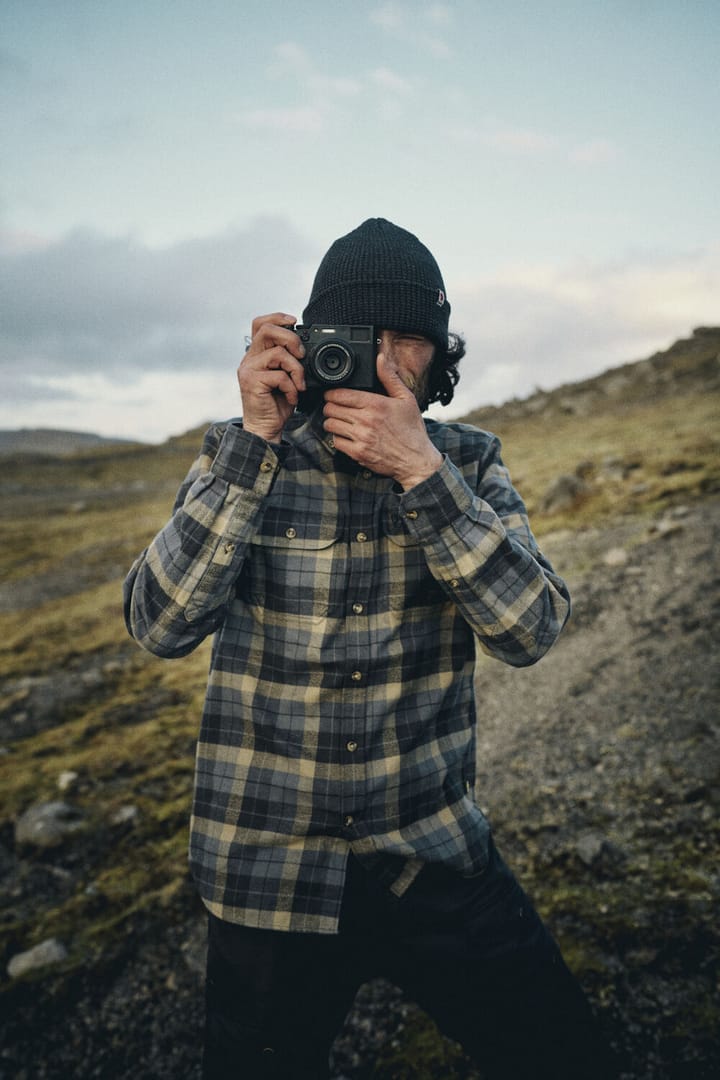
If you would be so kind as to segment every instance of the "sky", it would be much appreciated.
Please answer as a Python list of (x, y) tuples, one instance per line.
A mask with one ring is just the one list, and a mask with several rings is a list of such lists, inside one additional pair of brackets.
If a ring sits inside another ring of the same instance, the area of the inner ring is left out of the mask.
[(386, 217), (419, 236), (439, 261), (452, 309), (451, 328), (465, 335), (468, 348), (454, 402), (434, 414), (443, 419), (586, 377), (669, 346), (697, 326), (720, 323), (720, 137), (720, 5), (714, 0), (453, 0), (444, 1), (263, 0), (0, 0), (0, 428), (55, 427), (156, 441), (212, 420), (241, 414), (236, 372), (253, 316), (279, 310), (301, 316), (318, 262), (331, 243), (369, 217)]

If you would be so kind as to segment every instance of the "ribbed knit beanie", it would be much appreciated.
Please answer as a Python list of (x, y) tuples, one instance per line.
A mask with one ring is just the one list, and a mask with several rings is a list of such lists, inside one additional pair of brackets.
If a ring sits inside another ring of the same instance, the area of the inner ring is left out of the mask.
[(444, 283), (438, 266), (430, 251), (411, 233), (382, 218), (372, 218), (334, 242), (320, 263), (303, 317), (303, 324), (349, 325), (369, 324), (380, 328), (424, 335), (442, 349), (447, 349), (450, 305), (446, 298)]

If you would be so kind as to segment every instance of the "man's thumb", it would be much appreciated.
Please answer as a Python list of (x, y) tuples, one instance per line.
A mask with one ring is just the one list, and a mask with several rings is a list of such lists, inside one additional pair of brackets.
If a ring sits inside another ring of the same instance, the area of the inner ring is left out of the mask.
[(395, 397), (399, 397), (403, 396), (407, 393), (408, 389), (400, 376), (396, 365), (387, 358), (385, 354), (380, 352), (377, 358), (377, 365), (378, 375), (383, 386), (386, 391), (388, 396)]

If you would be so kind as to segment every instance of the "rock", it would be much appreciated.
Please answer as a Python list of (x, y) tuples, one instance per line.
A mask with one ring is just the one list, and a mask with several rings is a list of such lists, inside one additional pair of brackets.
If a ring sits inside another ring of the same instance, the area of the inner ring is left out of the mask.
[(190, 935), (181, 946), (181, 951), (184, 961), (188, 968), (202, 980), (205, 979), (207, 952), (207, 924), (205, 918), (201, 918), (195, 925)]
[(663, 518), (651, 526), (649, 531), (652, 536), (660, 538), (667, 538), (684, 530), (684, 524), (682, 520), (674, 520), (667, 518)]
[(102, 686), (104, 681), (103, 673), (101, 670), (94, 668), (89, 668), (88, 670), (84, 671), (80, 674), (80, 681), (85, 688), (94, 688)]
[(576, 851), (580, 859), (586, 866), (590, 866), (598, 860), (604, 849), (606, 844), (606, 838), (602, 833), (593, 830), (585, 833), (578, 838), (576, 845)]
[(17, 978), (36, 970), (63, 962), (67, 956), (67, 951), (63, 944), (55, 938), (49, 938), (27, 951), (17, 954), (11, 958), (7, 966), (8, 975), (12, 978)]
[(66, 709), (82, 699), (89, 691), (75, 672), (63, 671), (40, 676), (29, 676), (7, 682), (5, 689), (4, 699), (0, 704), (0, 730), (2, 737), (12, 739), (25, 738), (58, 722)]
[(628, 558), (627, 551), (621, 547), (616, 547), (608, 550), (603, 557), (603, 563), (609, 567), (618, 567), (626, 565)]
[(587, 459), (582, 461), (576, 466), (575, 475), (583, 481), (588, 481), (596, 474), (596, 463), (591, 459)]
[(102, 671), (105, 676), (112, 676), (122, 674), (126, 668), (126, 663), (120, 660), (111, 660), (103, 664)]
[(121, 825), (133, 823), (138, 819), (139, 815), (138, 807), (132, 804), (127, 804), (118, 808), (111, 818), (111, 824), (116, 825)]
[(601, 474), (604, 481), (613, 482), (623, 481), (626, 477), (628, 472), (628, 467), (622, 459), (612, 455), (604, 458), (602, 462), (602, 467)]
[(83, 822), (79, 811), (64, 801), (58, 800), (36, 804), (24, 812), (15, 823), (15, 841), (19, 846), (29, 845), (41, 848), (52, 848), (61, 845), (67, 837), (83, 827)]
[(58, 789), (62, 792), (66, 792), (74, 790), (76, 788), (79, 775), (77, 772), (70, 770), (66, 770), (59, 775), (57, 783)]
[(582, 500), (590, 491), (590, 487), (578, 475), (564, 474), (557, 477), (546, 491), (541, 502), (541, 510), (545, 513), (559, 512), (570, 509)]

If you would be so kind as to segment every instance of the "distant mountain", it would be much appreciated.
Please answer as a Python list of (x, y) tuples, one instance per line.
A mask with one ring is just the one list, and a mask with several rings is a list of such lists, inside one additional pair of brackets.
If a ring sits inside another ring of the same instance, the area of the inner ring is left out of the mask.
[(67, 456), (83, 450), (96, 448), (102, 446), (114, 446), (131, 445), (133, 441), (116, 438), (109, 438), (91, 433), (57, 429), (35, 428), (24, 428), (13, 430), (0, 428), (0, 456), (19, 455), (43, 455), (57, 457)]

